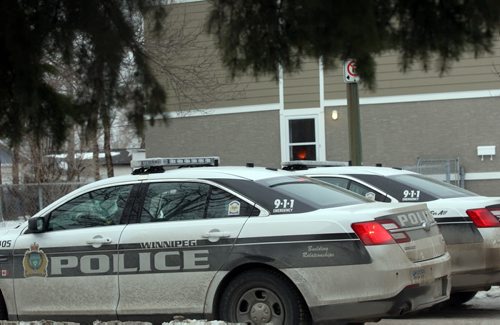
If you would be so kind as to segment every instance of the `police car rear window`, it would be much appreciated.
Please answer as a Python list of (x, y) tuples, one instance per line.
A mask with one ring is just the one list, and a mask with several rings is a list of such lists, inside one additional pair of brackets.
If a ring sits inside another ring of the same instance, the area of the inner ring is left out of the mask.
[[(371, 202), (363, 197), (355, 194), (351, 192), (329, 184), (308, 178), (300, 177), (281, 177), (260, 181), (259, 182), (270, 187), (277, 192), (287, 196), (299, 199), (311, 205), (321, 208), (344, 206)], [(280, 202), (274, 202), (279, 204), (284, 205)]]
[(384, 176), (360, 174), (350, 175), (364, 181), (378, 188), (401, 202), (426, 202), (435, 200), (439, 198), (449, 198), (471, 196), (477, 195), (473, 193), (452, 185), (432, 179), (422, 175), (416, 174), (408, 174), (389, 176)]
[(439, 198), (452, 198), (472, 196), (477, 196), (477, 194), (471, 192), (459, 187), (437, 180), (431, 178), (423, 175), (415, 174), (405, 174), (392, 176), (390, 178), (407, 185), (414, 187), (419, 190), (424, 191)]
[[(291, 177), (280, 177), (256, 181), (237, 179), (211, 179), (215, 182), (232, 189), (240, 194), (253, 201), (273, 214), (302, 213), (313, 211), (321, 208), (363, 203), (368, 202), (365, 198), (340, 188), (320, 181), (307, 179), (302, 177), (293, 176)], [(296, 183), (301, 183), (299, 187)]]

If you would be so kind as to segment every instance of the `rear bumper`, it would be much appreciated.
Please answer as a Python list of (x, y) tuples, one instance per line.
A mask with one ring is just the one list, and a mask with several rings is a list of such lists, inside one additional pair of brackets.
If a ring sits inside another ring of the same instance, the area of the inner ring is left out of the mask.
[(473, 291), (478, 291), (489, 290), (490, 287), (494, 285), (500, 285), (500, 270), (496, 269), (494, 270), (484, 270), (472, 272), (453, 274), (452, 279), (452, 292)]
[(386, 247), (371, 247), (372, 253), (378, 256), (384, 251), (386, 259), (374, 259), (371, 264), (361, 265), (353, 265), (329, 268), (316, 268), (288, 270), (288, 275), (298, 287), (306, 301), (315, 324), (333, 324), (337, 322), (356, 321), (367, 321), (389, 316), (394, 316), (426, 308), (448, 299), (451, 290), (450, 267), (450, 257), (448, 253), (433, 259), (414, 263), (406, 262), (402, 263), (402, 259), (397, 258), (397, 250), (402, 251), (399, 247), (392, 248)]
[(433, 283), (418, 286), (412, 285), (407, 287), (395, 296), (387, 299), (349, 303), (335, 305), (314, 307), (309, 308), (315, 324), (330, 324), (333, 314), (338, 322), (355, 320), (364, 321), (376, 320), (383, 317), (399, 316), (414, 311), (430, 307), (435, 304), (442, 302), (448, 299), (449, 291), (449, 277), (446, 276), (435, 280)]
[(448, 249), (452, 259), (452, 292), (487, 290), (491, 285), (500, 285), (500, 228), (480, 229), (481, 234), (485, 240), (481, 243), (448, 245)]

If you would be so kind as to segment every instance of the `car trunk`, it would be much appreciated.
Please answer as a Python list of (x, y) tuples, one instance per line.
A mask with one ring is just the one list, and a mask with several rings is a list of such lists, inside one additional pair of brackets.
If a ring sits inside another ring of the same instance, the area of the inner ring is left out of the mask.
[(373, 204), (385, 208), (379, 212), (380, 215), (374, 219), (385, 228), (390, 233), (394, 240), (401, 248), (409, 259), (414, 262), (428, 260), (445, 254), (446, 248), (444, 241), (436, 222), (425, 204), (403, 204), (391, 205), (390, 209), (388, 204), (380, 203)]

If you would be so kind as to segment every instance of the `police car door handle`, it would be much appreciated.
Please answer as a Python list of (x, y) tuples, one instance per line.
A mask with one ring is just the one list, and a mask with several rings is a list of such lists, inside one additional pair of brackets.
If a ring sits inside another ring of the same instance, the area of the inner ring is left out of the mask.
[(213, 242), (217, 241), (221, 238), (227, 238), (231, 237), (231, 234), (227, 232), (222, 232), (218, 230), (213, 230), (209, 232), (202, 235), (203, 238), (207, 238), (209, 241)]
[(88, 245), (92, 245), (94, 248), (98, 248), (102, 246), (103, 245), (108, 245), (112, 243), (112, 240), (109, 238), (105, 238), (99, 235), (96, 236), (86, 242)]

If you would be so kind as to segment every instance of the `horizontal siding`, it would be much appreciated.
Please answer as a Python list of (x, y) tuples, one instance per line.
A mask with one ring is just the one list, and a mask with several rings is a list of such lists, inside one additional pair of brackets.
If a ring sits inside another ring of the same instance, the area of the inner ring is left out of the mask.
[[(495, 70), (495, 66), (500, 73), (500, 42), (494, 46), (495, 53), (482, 56), (475, 59), (473, 54), (467, 53), (459, 62), (452, 62), (450, 70), (441, 75), (436, 69), (436, 61), (430, 62), (427, 73), (423, 70), (421, 64), (417, 62), (407, 72), (403, 73), (396, 54), (387, 54), (377, 58), (376, 77), (376, 87), (374, 92), (368, 90), (361, 84), (360, 89), (360, 97), (385, 96), (392, 96), (412, 94), (452, 92), (489, 89), (497, 88), (500, 84), (500, 78)], [(346, 97), (346, 88), (342, 74), (341, 63), (338, 68), (325, 72), (325, 99), (341, 99)]]
[[(250, 75), (241, 76), (231, 79), (227, 70), (222, 64), (213, 37), (204, 31), (205, 21), (210, 8), (208, 1), (175, 4), (168, 6), (169, 14), (165, 23), (166, 33), (179, 33), (180, 37), (190, 37), (197, 35), (196, 39), (182, 49), (161, 55), (157, 51), (155, 56), (163, 58), (165, 65), (184, 79), (180, 82), (164, 71), (157, 67), (155, 73), (168, 94), (167, 110), (172, 111), (253, 105), (259, 105), (279, 102), (279, 88), (274, 76), (261, 77), (257, 79)], [(453, 62), (450, 71), (441, 76), (436, 70), (435, 64), (431, 62), (428, 72), (424, 72), (417, 61), (406, 73), (402, 73), (397, 54), (389, 53), (379, 56), (377, 60), (376, 91), (369, 91), (361, 83), (360, 90), (360, 97), (392, 96), (414, 94), (451, 92), (490, 89), (500, 86), (500, 79), (492, 66), (500, 63), (500, 42), (495, 44), (495, 53), (475, 59), (473, 54), (468, 53), (458, 62)], [(301, 71), (293, 74), (284, 73), (284, 109), (320, 107), (318, 63), (312, 59), (305, 62)], [(343, 81), (341, 63), (335, 70), (325, 71), (325, 80), (324, 87), (326, 100), (346, 98), (346, 87)], [(163, 42), (152, 38), (150, 31), (146, 31), (148, 48), (154, 53), (156, 47)], [(198, 64), (205, 64), (201, 77), (183, 72)]]
[[(170, 5), (166, 7), (169, 13), (164, 24), (164, 33), (169, 36), (162, 36), (158, 39), (153, 37), (150, 30), (146, 31), (146, 42), (148, 50), (152, 53), (151, 65), (155, 74), (167, 93), (167, 100), (166, 111), (201, 110), (211, 108), (219, 108), (252, 105), (259, 105), (279, 102), (279, 88), (274, 76), (264, 76), (257, 79), (250, 75), (237, 76), (233, 79), (223, 65), (213, 37), (204, 30), (210, 5), (206, 2), (195, 2)], [(146, 26), (150, 25), (150, 20), (146, 20)]]
[(304, 108), (308, 108), (319, 107), (320, 103), (319, 90), (319, 67), (317, 61), (309, 60), (304, 63), (300, 72), (291, 74), (284, 73), (283, 80), (284, 78), (284, 105), (285, 109)]

